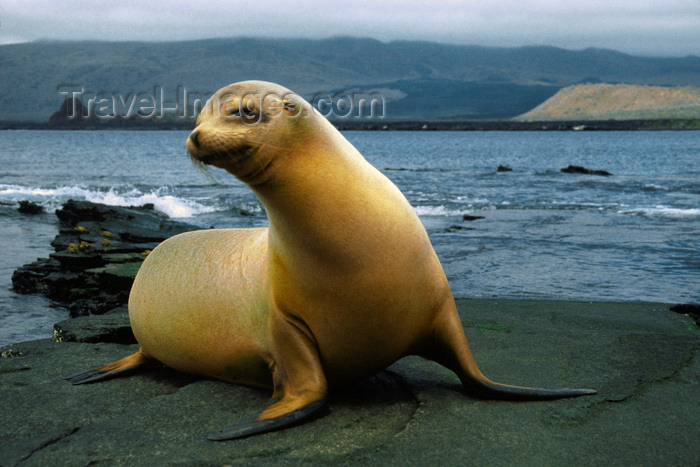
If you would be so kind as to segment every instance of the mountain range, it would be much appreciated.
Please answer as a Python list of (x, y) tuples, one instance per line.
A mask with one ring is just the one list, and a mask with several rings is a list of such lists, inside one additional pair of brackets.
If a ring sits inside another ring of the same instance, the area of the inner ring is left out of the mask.
[(0, 46), (0, 121), (46, 122), (62, 105), (71, 90), (83, 90), (80, 96), (107, 97), (126, 105), (139, 95), (162, 97), (170, 105), (185, 91), (190, 96), (205, 96), (232, 82), (255, 79), (277, 82), (310, 99), (320, 95), (338, 98), (359, 93), (383, 97), (383, 118), (390, 120), (490, 120), (509, 119), (533, 109), (565, 87), (583, 83), (619, 83), (664, 86), (700, 86), (700, 57), (641, 57), (606, 49), (569, 50), (545, 46), (510, 48), (450, 45), (426, 42), (406, 41), (382, 42), (370, 39), (338, 37), (322, 40), (238, 38), (174, 42), (81, 42), (43, 41)]

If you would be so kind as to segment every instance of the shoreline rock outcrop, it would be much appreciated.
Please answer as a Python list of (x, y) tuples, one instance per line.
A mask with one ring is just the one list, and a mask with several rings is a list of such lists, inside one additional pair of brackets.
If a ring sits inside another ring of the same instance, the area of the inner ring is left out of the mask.
[(131, 285), (139, 267), (149, 252), (159, 243), (175, 234), (196, 229), (194, 226), (172, 220), (154, 210), (152, 205), (137, 207), (118, 207), (83, 201), (70, 200), (55, 212), (60, 222), (59, 232), (51, 244), (56, 251), (47, 258), (40, 258), (17, 269), (12, 276), (13, 291), (24, 294), (42, 294), (68, 309), (71, 317), (105, 313), (126, 304)]

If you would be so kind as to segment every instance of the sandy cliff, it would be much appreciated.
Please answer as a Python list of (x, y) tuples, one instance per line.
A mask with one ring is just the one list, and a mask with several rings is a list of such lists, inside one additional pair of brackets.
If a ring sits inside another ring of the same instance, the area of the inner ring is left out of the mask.
[(671, 87), (628, 85), (591, 84), (566, 87), (534, 109), (514, 119), (521, 121), (573, 120), (600, 120), (663, 119), (687, 119), (700, 118), (700, 87)]

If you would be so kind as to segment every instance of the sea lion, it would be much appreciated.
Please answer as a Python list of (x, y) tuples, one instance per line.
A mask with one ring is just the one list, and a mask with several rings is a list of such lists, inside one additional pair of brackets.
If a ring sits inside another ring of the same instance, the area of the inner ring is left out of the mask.
[(135, 279), (129, 299), (129, 313), (133, 332), (141, 347), (137, 353), (112, 364), (68, 377), (73, 384), (92, 382), (157, 361), (178, 370), (273, 390), (272, 401), (258, 416), (209, 437), (214, 440), (239, 438), (288, 426), (306, 418), (324, 405), (328, 388), (371, 376), (406, 355), (421, 355), (455, 371), (467, 392), (484, 398), (549, 399), (595, 394), (589, 389), (535, 389), (493, 383), (481, 373), (472, 357), (449, 285), (423, 225), (400, 190), (373, 166), (324, 118), (303, 98), (276, 84), (248, 80), (221, 88), (205, 105), (185, 145), (195, 162), (223, 168), (250, 186), (265, 207), (270, 222), (267, 228), (206, 230), (186, 233), (167, 239), (149, 254)]

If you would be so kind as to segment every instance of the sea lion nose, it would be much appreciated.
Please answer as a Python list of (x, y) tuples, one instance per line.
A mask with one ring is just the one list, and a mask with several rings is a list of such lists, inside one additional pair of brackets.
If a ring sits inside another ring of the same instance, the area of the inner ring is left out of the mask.
[(200, 133), (200, 131), (195, 131), (190, 134), (190, 138), (195, 146), (195, 147), (199, 148), (200, 145), (199, 144), (198, 138)]

